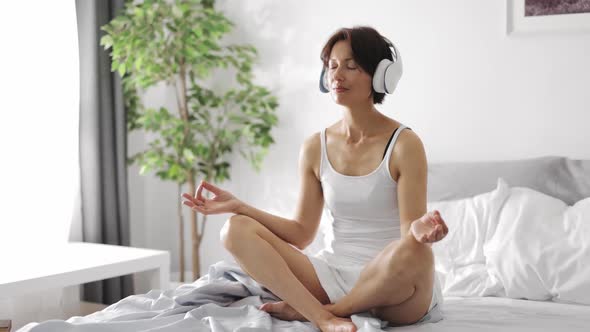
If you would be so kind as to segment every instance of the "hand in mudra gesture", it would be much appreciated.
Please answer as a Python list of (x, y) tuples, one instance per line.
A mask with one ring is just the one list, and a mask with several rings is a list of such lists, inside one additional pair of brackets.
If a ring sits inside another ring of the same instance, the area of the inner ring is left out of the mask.
[[(188, 193), (183, 193), (181, 197), (184, 199), (183, 204), (191, 208), (191, 209), (206, 215), (213, 214), (232, 213), (236, 213), (241, 204), (241, 202), (233, 195), (231, 193), (213, 185), (203, 180), (198, 187), (194, 196)], [(202, 194), (203, 189), (213, 193), (214, 197), (210, 199), (204, 197)]]
[(411, 231), (414, 236), (418, 242), (425, 243), (433, 243), (442, 240), (446, 236), (448, 232), (448, 228), (446, 224), (437, 210), (431, 211), (433, 212), (428, 212), (420, 218), (411, 223)]

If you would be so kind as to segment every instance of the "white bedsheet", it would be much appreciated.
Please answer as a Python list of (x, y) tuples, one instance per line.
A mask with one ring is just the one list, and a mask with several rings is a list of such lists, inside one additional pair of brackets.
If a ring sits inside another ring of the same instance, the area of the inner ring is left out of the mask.
[(585, 332), (590, 331), (590, 306), (578, 304), (566, 304), (549, 301), (537, 301), (495, 297), (445, 297), (443, 309), (443, 320), (434, 324), (426, 324), (418, 326), (408, 326), (393, 328), (387, 328), (386, 331), (407, 331), (468, 332), (497, 331), (507, 332), (534, 331)]
[[(278, 298), (247, 275), (234, 263), (221, 261), (209, 267), (209, 273), (197, 281), (169, 290), (153, 290), (145, 294), (130, 296), (100, 311), (84, 317), (73, 317), (67, 320), (51, 320), (39, 323), (31, 322), (17, 332), (145, 332), (168, 331), (173, 332), (206, 331), (218, 332), (245, 331), (270, 332), (283, 331), (313, 332), (318, 330), (310, 322), (288, 322), (277, 319), (258, 309), (261, 303), (278, 300)], [(386, 327), (384, 322), (363, 313), (351, 316), (360, 332), (399, 331), (437, 331), (441, 332), (482, 331), (585, 331), (590, 331), (590, 306), (586, 305), (492, 297), (445, 297), (442, 307), (443, 320), (435, 323), (426, 323), (401, 327)]]
[[(160, 290), (156, 289), (143, 294), (129, 296), (98, 312), (82, 317), (77, 316), (64, 320), (49, 320), (42, 322), (30, 322), (16, 332), (170, 332), (206, 331), (215, 332), (249, 331), (264, 332), (287, 331), (312, 332), (319, 331), (311, 322), (290, 322), (280, 320), (258, 309), (262, 303), (278, 301), (278, 297), (254, 280), (241, 269), (237, 263), (229, 261), (221, 261), (209, 266), (209, 273), (192, 283), (182, 285), (174, 289)], [(354, 314), (351, 318), (361, 332), (380, 332), (387, 323), (365, 313)]]

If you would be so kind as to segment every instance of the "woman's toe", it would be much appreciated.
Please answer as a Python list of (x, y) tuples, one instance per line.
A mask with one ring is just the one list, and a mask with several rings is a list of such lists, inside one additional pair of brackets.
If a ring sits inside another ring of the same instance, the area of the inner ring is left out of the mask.
[(267, 302), (268, 303), (264, 303), (262, 306), (261, 305), (259, 309), (264, 311), (271, 312), (271, 311), (273, 308), (273, 303)]

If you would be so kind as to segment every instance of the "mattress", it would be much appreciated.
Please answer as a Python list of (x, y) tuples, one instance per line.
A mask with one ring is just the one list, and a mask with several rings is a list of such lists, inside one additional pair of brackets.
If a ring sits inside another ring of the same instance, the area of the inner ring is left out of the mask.
[(505, 332), (520, 331), (558, 331), (563, 332), (568, 331), (590, 331), (590, 306), (575, 304), (567, 304), (548, 301), (536, 301), (495, 297), (445, 297), (442, 309), (444, 320), (432, 324), (414, 325), (386, 329), (386, 331), (435, 331), (439, 332), (484, 331), (501, 331)]

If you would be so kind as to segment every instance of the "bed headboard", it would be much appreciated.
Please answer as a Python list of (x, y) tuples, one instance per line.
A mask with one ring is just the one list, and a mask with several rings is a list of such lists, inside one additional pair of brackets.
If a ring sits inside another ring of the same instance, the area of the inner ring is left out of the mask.
[(458, 162), (432, 163), (428, 165), (428, 202), (435, 201), (460, 199), (491, 191), (496, 188), (498, 176), (504, 178), (510, 186), (525, 186), (557, 198), (571, 205), (583, 198), (590, 197), (590, 160), (577, 160), (555, 156), (546, 156), (528, 159), (501, 161)]

